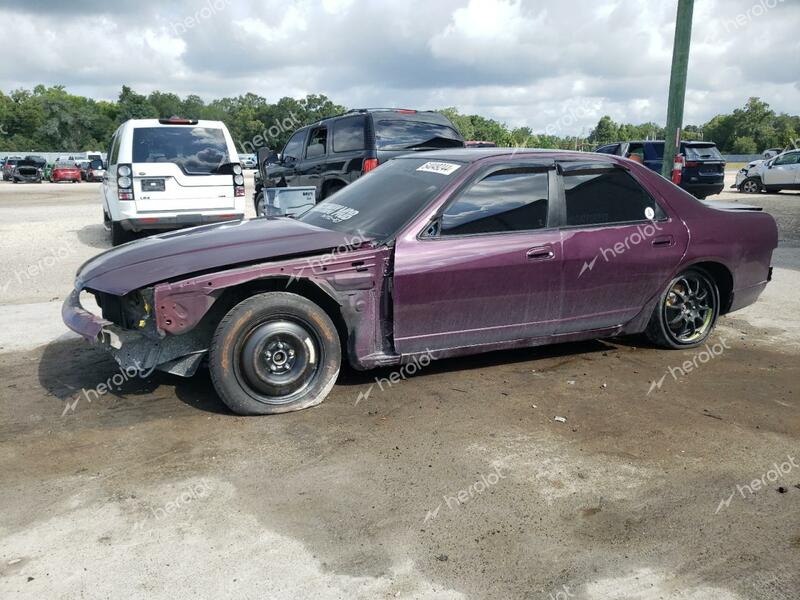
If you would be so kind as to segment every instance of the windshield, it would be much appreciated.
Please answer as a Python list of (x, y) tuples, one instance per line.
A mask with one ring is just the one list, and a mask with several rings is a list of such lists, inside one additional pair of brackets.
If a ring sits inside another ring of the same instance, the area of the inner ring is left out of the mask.
[(684, 152), (686, 159), (705, 159), (722, 160), (724, 159), (715, 145), (685, 145)]
[(460, 134), (451, 127), (443, 124), (405, 119), (378, 119), (375, 124), (376, 145), (379, 150), (399, 150), (417, 148), (437, 148), (460, 147), (464, 145)]
[(315, 206), (298, 219), (303, 222), (320, 227), (337, 231), (382, 239), (391, 237), (422, 209), (434, 199), (465, 167), (465, 163), (449, 160), (437, 161), (421, 158), (403, 158), (389, 161)]
[(178, 165), (184, 172), (192, 174), (214, 174), (221, 165), (230, 162), (227, 145), (222, 129), (216, 128), (175, 126), (169, 127), (153, 127), (135, 128), (133, 138), (133, 163), (172, 163)]

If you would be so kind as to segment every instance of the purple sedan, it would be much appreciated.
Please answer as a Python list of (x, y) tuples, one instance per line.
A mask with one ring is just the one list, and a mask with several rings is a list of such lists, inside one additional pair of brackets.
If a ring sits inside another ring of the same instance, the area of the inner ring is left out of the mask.
[[(146, 372), (154, 368), (190, 377), (207, 357), (213, 383), (223, 401), (238, 414), (265, 414), (299, 410), (322, 402), (336, 381), (343, 355), (356, 370), (410, 363), (426, 355), (440, 358), (511, 348), (641, 333), (663, 348), (688, 348), (705, 343), (720, 316), (754, 303), (771, 278), (771, 258), (778, 239), (775, 220), (758, 208), (700, 201), (640, 164), (618, 157), (588, 153), (498, 149), (460, 149), (408, 155), (390, 161), (296, 218), (266, 218), (197, 227), (132, 242), (101, 254), (82, 266), (62, 312), (66, 326), (108, 349), (123, 368)], [(81, 308), (80, 292), (93, 293), (102, 311), (102, 318)]]

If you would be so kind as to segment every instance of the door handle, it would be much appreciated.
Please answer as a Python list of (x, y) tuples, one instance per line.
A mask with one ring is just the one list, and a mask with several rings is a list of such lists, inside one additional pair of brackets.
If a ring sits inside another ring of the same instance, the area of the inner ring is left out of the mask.
[(669, 247), (674, 245), (674, 240), (673, 236), (670, 235), (666, 236), (661, 236), (656, 238), (652, 240), (651, 245), (654, 247)]
[(526, 254), (528, 260), (549, 260), (555, 258), (555, 254), (551, 246), (543, 246), (529, 249)]

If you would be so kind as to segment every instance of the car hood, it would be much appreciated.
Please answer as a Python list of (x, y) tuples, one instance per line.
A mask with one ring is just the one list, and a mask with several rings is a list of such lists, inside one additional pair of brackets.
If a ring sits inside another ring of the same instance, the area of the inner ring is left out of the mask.
[[(128, 243), (103, 253), (88, 261), (79, 270), (76, 277), (76, 289), (90, 289), (122, 296), (133, 290), (160, 282), (214, 269), (298, 255), (309, 255), (355, 243), (356, 236), (317, 227), (289, 218), (266, 219), (262, 218), (208, 225), (161, 234)], [(365, 238), (358, 238), (359, 244)]]

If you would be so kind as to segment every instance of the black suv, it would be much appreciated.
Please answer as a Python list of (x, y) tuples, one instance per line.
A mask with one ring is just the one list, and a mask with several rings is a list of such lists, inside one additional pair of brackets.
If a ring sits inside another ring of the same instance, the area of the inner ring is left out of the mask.
[[(719, 193), (724, 189), (724, 179), (725, 161), (714, 143), (706, 141), (681, 141), (680, 152), (684, 157), (685, 161), (679, 186), (700, 199)], [(620, 156), (637, 159), (652, 170), (661, 173), (665, 142), (661, 141), (631, 141), (610, 144), (598, 148), (596, 152)]]
[(272, 154), (264, 148), (258, 152), (258, 167), (260, 176), (256, 178), (254, 201), (257, 214), (263, 215), (262, 192), (264, 187), (315, 186), (317, 202), (324, 199), (389, 159), (401, 154), (412, 152), (464, 146), (464, 138), (449, 119), (440, 113), (405, 109), (358, 109), (305, 126), (294, 133), (279, 154)]

